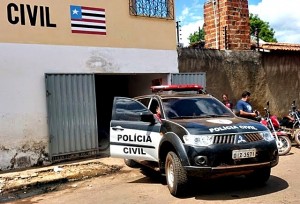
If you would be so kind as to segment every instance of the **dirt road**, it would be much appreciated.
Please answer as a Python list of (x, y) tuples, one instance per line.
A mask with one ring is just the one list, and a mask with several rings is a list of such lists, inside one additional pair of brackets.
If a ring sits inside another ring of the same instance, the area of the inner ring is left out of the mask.
[[(108, 204), (135, 203), (149, 204), (158, 203), (199, 203), (203, 204), (210, 203), (216, 203), (265, 204), (286, 203), (284, 204), (300, 203), (300, 180), (298, 177), (300, 166), (300, 148), (292, 147), (290, 154), (282, 157), (281, 155), (279, 165), (272, 169), (271, 176), (266, 185), (261, 187), (250, 186), (243, 177), (238, 177), (215, 180), (196, 182), (190, 194), (185, 198), (175, 198), (169, 192), (165, 182), (165, 178), (157, 175), (152, 175), (152, 177), (148, 177), (143, 174), (137, 169), (133, 169), (125, 167), (116, 174), (86, 180), (72, 183), (68, 183), (56, 189), (57, 191), (34, 196), (29, 198), (16, 200), (12, 203), (56, 203), (94, 203)], [(120, 159), (116, 162), (122, 162)]]

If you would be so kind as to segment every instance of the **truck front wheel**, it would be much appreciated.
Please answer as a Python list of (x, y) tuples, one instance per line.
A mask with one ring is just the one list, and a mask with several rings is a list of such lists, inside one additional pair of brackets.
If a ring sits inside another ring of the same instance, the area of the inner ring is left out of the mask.
[(175, 152), (170, 151), (167, 155), (165, 165), (165, 169), (166, 179), (169, 191), (173, 196), (178, 197), (183, 196), (186, 192), (188, 183), (188, 179), (187, 174), (180, 161), (178, 157)]

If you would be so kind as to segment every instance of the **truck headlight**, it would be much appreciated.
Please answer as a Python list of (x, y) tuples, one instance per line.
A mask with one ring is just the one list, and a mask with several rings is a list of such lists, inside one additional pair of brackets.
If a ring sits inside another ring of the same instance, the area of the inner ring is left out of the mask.
[(185, 143), (186, 144), (198, 146), (208, 146), (212, 144), (213, 144), (213, 142), (214, 136), (212, 135), (187, 135), (183, 136), (183, 139)]
[(269, 131), (265, 131), (258, 133), (267, 141), (271, 141), (275, 139), (271, 132)]

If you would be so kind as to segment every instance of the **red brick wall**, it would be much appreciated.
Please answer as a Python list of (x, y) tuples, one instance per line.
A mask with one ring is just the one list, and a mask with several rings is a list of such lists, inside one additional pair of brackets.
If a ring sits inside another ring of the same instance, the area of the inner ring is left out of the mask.
[(210, 0), (205, 3), (204, 8), (204, 19), (205, 41), (205, 47), (209, 49), (230, 50), (249, 50), (251, 45), (250, 42), (250, 26), (249, 19), (248, 0)]

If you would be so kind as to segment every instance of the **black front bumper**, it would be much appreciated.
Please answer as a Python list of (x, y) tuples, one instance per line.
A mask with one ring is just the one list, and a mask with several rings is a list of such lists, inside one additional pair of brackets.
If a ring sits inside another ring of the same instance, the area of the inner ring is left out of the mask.
[(235, 175), (242, 175), (253, 172), (254, 171), (260, 168), (271, 168), (277, 165), (279, 160), (280, 159), (277, 159), (270, 162), (266, 162), (251, 164), (238, 165), (226, 166), (211, 167), (189, 166), (184, 166), (184, 168), (189, 176), (194, 176), (206, 178)]
[[(215, 177), (224, 175), (242, 175), (253, 172), (257, 169), (262, 168), (271, 168), (277, 165), (279, 161), (278, 150), (275, 142), (271, 143), (264, 141), (257, 142), (240, 145), (230, 144), (213, 145), (208, 147), (185, 146), (185, 150), (187, 158), (182, 164), (185, 169), (189, 175), (201, 177)], [(238, 159), (232, 159), (232, 151), (242, 149), (250, 149), (255, 147), (256, 151), (256, 156), (252, 158)], [(197, 157), (205, 157), (205, 162), (201, 164), (196, 162)]]

